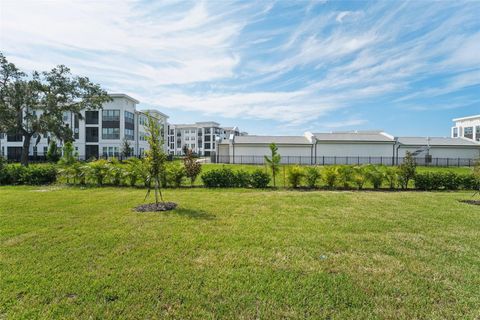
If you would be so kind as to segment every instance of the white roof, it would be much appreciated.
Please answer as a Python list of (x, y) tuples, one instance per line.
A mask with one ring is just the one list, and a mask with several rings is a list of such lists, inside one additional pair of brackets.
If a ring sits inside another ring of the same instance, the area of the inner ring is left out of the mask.
[(237, 136), (233, 139), (235, 144), (269, 144), (273, 143), (278, 144), (292, 144), (311, 145), (311, 142), (304, 136), (264, 136), (249, 135), (245, 136)]
[(395, 138), (381, 131), (349, 131), (347, 132), (341, 132), (319, 133), (313, 133), (313, 136), (319, 141), (337, 141), (348, 142), (389, 142), (393, 143)]
[(113, 98), (125, 98), (132, 101), (137, 104), (139, 103), (139, 101), (130, 96), (126, 94), (120, 93), (112, 93), (108, 95)]
[(474, 116), (470, 116), (458, 118), (453, 119), (453, 121), (457, 122), (456, 121), (470, 120), (478, 118), (480, 119), (480, 115), (472, 115)]
[(403, 145), (424, 146), (430, 145), (431, 146), (455, 146), (480, 147), (480, 144), (471, 140), (466, 139), (462, 138), (437, 137), (436, 137), (398, 137), (398, 142)]

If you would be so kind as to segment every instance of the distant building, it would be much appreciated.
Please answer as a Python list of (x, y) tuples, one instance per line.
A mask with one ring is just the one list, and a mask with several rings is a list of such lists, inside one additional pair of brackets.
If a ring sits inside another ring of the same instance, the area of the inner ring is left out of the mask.
[[(125, 94), (110, 94), (112, 101), (104, 104), (100, 110), (81, 110), (82, 120), (70, 112), (64, 112), (63, 117), (64, 124), (73, 130), (74, 148), (80, 159), (86, 159), (102, 157), (119, 157), (122, 151), (123, 141), (127, 140), (131, 146), (131, 154), (135, 156), (142, 156), (149, 147), (146, 139), (147, 135), (145, 128), (149, 114), (158, 121), (162, 129), (162, 136), (167, 137), (167, 122), (168, 116), (156, 110), (137, 111), (136, 107), (139, 101)], [(23, 139), (21, 135), (0, 133), (0, 155), (14, 161), (19, 160), (22, 150)], [(40, 158), (46, 155), (49, 143), (54, 137), (48, 133), (40, 136), (35, 134), (32, 138), (29, 154), (31, 158)], [(42, 111), (37, 111), (35, 115), (40, 116)], [(166, 152), (167, 148), (166, 142), (164, 146)], [(59, 147), (62, 142), (58, 141)]]
[(470, 116), (459, 118), (453, 119), (456, 125), (451, 128), (451, 137), (454, 138), (458, 138), (458, 137), (467, 139), (475, 141), (480, 141), (480, 115), (473, 115), (475, 116)]
[(221, 127), (219, 123), (211, 121), (205, 122), (196, 122), (192, 124), (168, 124), (168, 153), (174, 155), (184, 155), (184, 148), (190, 149), (195, 153), (202, 156), (209, 156), (216, 151), (217, 144), (218, 142), (234, 136), (239, 136), (241, 131), (236, 127)]

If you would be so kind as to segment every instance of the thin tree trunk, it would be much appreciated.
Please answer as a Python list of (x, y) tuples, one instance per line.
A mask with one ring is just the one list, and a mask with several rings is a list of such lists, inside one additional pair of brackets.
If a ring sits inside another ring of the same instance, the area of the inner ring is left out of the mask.
[(158, 201), (159, 203), (158, 198), (159, 183), (158, 179), (155, 179), (155, 199), (157, 207), (158, 205)]
[(23, 139), (24, 137), (22, 150), (21, 157), (21, 165), (26, 166), (28, 166), (29, 158), (29, 148), (31, 143), (31, 139), (32, 135), (30, 134), (23, 134)]

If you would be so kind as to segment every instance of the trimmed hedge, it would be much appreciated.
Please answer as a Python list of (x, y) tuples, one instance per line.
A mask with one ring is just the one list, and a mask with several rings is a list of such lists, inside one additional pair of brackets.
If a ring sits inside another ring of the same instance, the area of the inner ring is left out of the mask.
[(429, 190), (453, 190), (464, 189), (471, 190), (478, 189), (479, 183), (473, 175), (467, 175), (457, 174), (453, 172), (426, 172), (416, 174), (415, 179), (415, 187), (416, 189), (428, 191)]
[(236, 188), (234, 187), (245, 188), (251, 187), (258, 188), (266, 188), (270, 182), (270, 176), (266, 173), (262, 172), (261, 170), (257, 170), (250, 174), (249, 172), (242, 170), (235, 171), (229, 168), (224, 167), (220, 169), (215, 169), (207, 172), (202, 175), (201, 178), (205, 187), (210, 188)]
[(22, 166), (15, 164), (4, 165), (0, 172), (0, 185), (16, 185), (20, 184), (31, 185), (41, 185), (55, 183), (57, 178), (57, 170), (55, 166), (51, 165), (31, 165), (27, 167)]

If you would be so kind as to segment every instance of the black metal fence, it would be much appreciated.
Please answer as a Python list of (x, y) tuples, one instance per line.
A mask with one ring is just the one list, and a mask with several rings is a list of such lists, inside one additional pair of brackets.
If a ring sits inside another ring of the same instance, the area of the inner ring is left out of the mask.
[[(391, 166), (403, 163), (405, 157), (396, 157), (346, 156), (321, 156), (317, 157), (303, 156), (281, 156), (281, 164), (314, 165), (352, 165), (371, 164)], [(469, 167), (475, 164), (476, 159), (460, 158), (432, 158), (419, 157), (414, 158), (416, 163), (421, 166), (458, 167), (465, 166)], [(235, 164), (264, 165), (266, 162), (264, 156), (249, 156), (245, 155), (235, 156), (219, 156), (213, 157), (211, 162)]]

